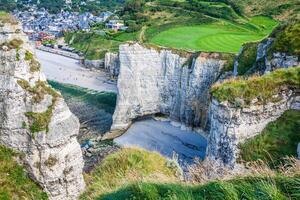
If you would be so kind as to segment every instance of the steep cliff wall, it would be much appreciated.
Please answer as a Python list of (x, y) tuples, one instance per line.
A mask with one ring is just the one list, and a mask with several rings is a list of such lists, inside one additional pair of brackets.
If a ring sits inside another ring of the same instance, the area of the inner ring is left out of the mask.
[(205, 126), (207, 116), (209, 88), (215, 82), (226, 62), (219, 53), (201, 53), (194, 59), (175, 53), (170, 50), (149, 48), (136, 44), (125, 44), (120, 46), (119, 56), (120, 72), (118, 78), (118, 96), (116, 109), (113, 118), (112, 130), (122, 129), (126, 129), (135, 118), (146, 115), (157, 113), (162, 113), (168, 115), (171, 119), (182, 123), (188, 126), (195, 127)]
[(24, 157), (23, 162), (33, 179), (47, 192), (50, 199), (60, 200), (71, 199), (76, 199), (85, 186), (82, 174), (83, 162), (80, 146), (76, 139), (79, 129), (79, 124), (78, 120), (70, 111), (61, 96), (49, 87), (44, 76), (40, 71), (40, 66), (33, 53), (33, 49), (29, 44), (19, 25), (6, 24), (0, 26), (0, 124), (0, 143), (23, 153)]
[(286, 110), (293, 109), (300, 110), (300, 95), (299, 91), (300, 83), (300, 67), (296, 67), (283, 70), (277, 70), (261, 77), (254, 77), (247, 80), (232, 80), (212, 87), (213, 98), (210, 108), (210, 129), (208, 143), (208, 148), (207, 152), (209, 157), (219, 160), (228, 165), (235, 166), (239, 153), (239, 149), (238, 145), (248, 139), (260, 134), (267, 124), (279, 118)]

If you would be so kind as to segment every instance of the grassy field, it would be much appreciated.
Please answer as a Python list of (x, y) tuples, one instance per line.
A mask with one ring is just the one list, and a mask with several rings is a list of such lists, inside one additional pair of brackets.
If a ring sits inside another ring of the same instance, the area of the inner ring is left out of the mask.
[(213, 51), (220, 52), (237, 53), (244, 42), (257, 41), (262, 39), (268, 35), (277, 24), (277, 22), (269, 18), (265, 17), (253, 17), (248, 23), (241, 25), (235, 24), (225, 21), (221, 21), (214, 23), (201, 25), (191, 26), (186, 26), (171, 28), (156, 35), (149, 42), (159, 45), (163, 46), (176, 48), (189, 50), (204, 51)]
[(245, 143), (240, 146), (241, 150), (241, 159), (245, 161), (255, 161), (259, 159), (263, 160), (268, 163), (270, 167), (274, 168), (284, 162), (284, 156), (292, 156), (297, 157), (297, 146), (300, 139), (300, 111), (291, 110), (285, 112), (284, 115), (274, 122), (270, 123), (264, 130), (261, 134), (249, 140)]

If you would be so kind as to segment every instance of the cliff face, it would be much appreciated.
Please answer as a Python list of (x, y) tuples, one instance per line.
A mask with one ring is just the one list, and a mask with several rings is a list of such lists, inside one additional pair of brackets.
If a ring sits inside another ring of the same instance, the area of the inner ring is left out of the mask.
[[(120, 70), (118, 78), (118, 96), (116, 109), (113, 118), (112, 130), (121, 129), (126, 129), (135, 118), (151, 114), (160, 113), (166, 114), (173, 120), (183, 123), (184, 125), (196, 127), (205, 126), (207, 114), (209, 89), (212, 83), (214, 83), (219, 75), (226, 61), (221, 59), (219, 54), (214, 53), (210, 54), (206, 53), (202, 53), (195, 59), (189, 59), (165, 49), (158, 50), (144, 47), (138, 44), (126, 44), (120, 46), (119, 58)], [(186, 64), (191, 61), (190, 65)]]
[(213, 98), (210, 109), (211, 124), (208, 141), (208, 148), (207, 153), (209, 157), (219, 160), (228, 165), (234, 166), (239, 153), (238, 144), (261, 133), (268, 123), (274, 121), (282, 115), (286, 110), (293, 109), (300, 109), (299, 104), (300, 98), (295, 95), (293, 91), (289, 91), (278, 94), (281, 100), (277, 102), (269, 102), (264, 105), (253, 101), (249, 106), (242, 108), (226, 102), (219, 102)]
[(32, 178), (47, 192), (50, 199), (64, 200), (65, 199), (76, 199), (85, 186), (82, 174), (83, 162), (80, 146), (76, 139), (79, 129), (79, 124), (78, 120), (70, 111), (61, 96), (49, 87), (43, 74), (39, 71), (40, 67), (33, 53), (33, 49), (29, 44), (19, 25), (4, 24), (0, 29), (0, 56), (1, 60), (0, 75), (0, 143), (23, 153), (24, 157), (22, 161)]

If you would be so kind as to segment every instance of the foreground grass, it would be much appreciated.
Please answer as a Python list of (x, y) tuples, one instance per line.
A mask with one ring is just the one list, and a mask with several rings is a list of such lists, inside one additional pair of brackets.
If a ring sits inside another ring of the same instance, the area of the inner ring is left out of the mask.
[(232, 103), (235, 103), (237, 99), (242, 99), (247, 106), (253, 99), (257, 98), (260, 103), (266, 103), (270, 101), (275, 101), (279, 99), (273, 99), (274, 95), (278, 94), (281, 90), (289, 88), (290, 89), (296, 89), (300, 87), (300, 66), (298, 67), (291, 68), (285, 69), (279, 69), (265, 75), (257, 77), (255, 76), (248, 79), (232, 79), (222, 83), (214, 85), (211, 90), (211, 95), (221, 102), (228, 101)]
[(300, 198), (300, 177), (289, 177), (279, 176), (277, 177), (253, 177), (236, 179), (228, 181), (217, 181), (199, 186), (192, 186), (176, 184), (162, 184), (138, 183), (130, 185), (110, 194), (108, 194), (98, 198), (98, 200), (232, 200), (249, 199), (253, 200), (257, 199), (264, 200), (286, 200), (290, 199), (295, 200)]
[(291, 110), (285, 112), (279, 119), (269, 124), (260, 135), (250, 139), (244, 144), (240, 145), (241, 153), (241, 159), (245, 161), (255, 161), (260, 159), (266, 162), (270, 167), (274, 168), (285, 161), (283, 158), (287, 156), (291, 157), (292, 156), (297, 157), (297, 146), (300, 139), (300, 111), (295, 110)]
[(46, 193), (43, 192), (42, 189), (37, 186), (33, 181), (29, 179), (28, 175), (21, 166), (16, 163), (12, 158), (17, 155), (11, 150), (1, 145), (0, 146), (0, 199), (3, 200), (20, 199), (43, 200), (48, 199)]
[(93, 170), (90, 174), (86, 175), (86, 181), (88, 185), (86, 192), (81, 196), (81, 199), (93, 199), (106, 193), (114, 191), (121, 187), (137, 181), (166, 182), (174, 182), (179, 181), (175, 175), (177, 168), (167, 167), (167, 160), (157, 153), (150, 152), (143, 150), (135, 148), (129, 148), (127, 149), (123, 149), (116, 153), (110, 155), (97, 167)]
[(224, 52), (231, 53), (237, 53), (244, 42), (257, 41), (262, 39), (272, 32), (272, 30), (277, 24), (277, 22), (269, 18), (265, 17), (253, 17), (248, 23), (241, 25), (235, 24), (228, 22), (224, 21), (220, 21), (216, 23), (206, 24), (194, 26), (186, 26), (182, 25), (181, 27), (171, 28), (156, 35), (149, 42), (156, 44), (163, 46), (176, 48), (189, 50), (206, 51)]

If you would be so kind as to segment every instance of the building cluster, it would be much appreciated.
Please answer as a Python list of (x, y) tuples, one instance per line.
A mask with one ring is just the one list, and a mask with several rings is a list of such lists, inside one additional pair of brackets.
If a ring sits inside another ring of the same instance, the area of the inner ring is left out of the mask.
[(96, 16), (89, 12), (83, 13), (65, 11), (55, 14), (51, 14), (43, 8), (39, 9), (35, 6), (25, 11), (14, 11), (14, 16), (18, 18), (22, 23), (23, 27), (23, 31), (28, 35), (31, 40), (38, 41), (50, 40), (62, 36), (63, 32), (68, 31), (76, 31), (80, 30), (85, 31), (90, 31), (91, 25), (97, 23), (105, 22), (114, 13), (107, 11), (103, 12)]

